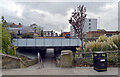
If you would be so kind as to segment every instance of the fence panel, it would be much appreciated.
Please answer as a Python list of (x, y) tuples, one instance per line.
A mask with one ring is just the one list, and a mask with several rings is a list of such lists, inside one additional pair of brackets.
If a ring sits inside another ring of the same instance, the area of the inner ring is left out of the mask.
[[(81, 64), (79, 65), (84, 64), (82, 66), (87, 64), (87, 65), (91, 66), (89, 65), (93, 65), (93, 52), (78, 52), (80, 53), (76, 53), (80, 56), (76, 56), (76, 58), (78, 62), (76, 62), (78, 65)], [(118, 66), (119, 62), (118, 64), (119, 61), (118, 60), (119, 54), (118, 56), (119, 51), (118, 50), (115, 50), (111, 51), (102, 51), (107, 53), (107, 65), (110, 66)], [(83, 56), (84, 54), (84, 58)], [(96, 52), (96, 51), (95, 50), (95, 52)], [(99, 52), (100, 52), (100, 51), (99, 50)], [(79, 59), (79, 60), (78, 61), (78, 59)]]

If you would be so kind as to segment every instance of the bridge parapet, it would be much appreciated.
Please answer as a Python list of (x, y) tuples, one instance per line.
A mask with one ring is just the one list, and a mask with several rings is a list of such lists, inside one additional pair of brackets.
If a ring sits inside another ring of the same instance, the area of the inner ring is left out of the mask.
[(21, 47), (51, 47), (62, 46), (60, 47), (65, 46), (80, 46), (81, 42), (80, 39), (76, 38), (73, 39), (69, 38), (46, 38), (32, 39), (27, 39), (29, 38), (25, 39), (21, 38), (23, 39), (12, 39), (15, 41), (12, 43), (16, 46)]

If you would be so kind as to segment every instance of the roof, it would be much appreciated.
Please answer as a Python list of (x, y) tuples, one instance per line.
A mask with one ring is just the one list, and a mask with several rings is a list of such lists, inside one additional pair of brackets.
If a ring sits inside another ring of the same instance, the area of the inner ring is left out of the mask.
[(89, 33), (120, 33), (120, 31), (92, 31), (90, 32), (86, 32)]
[(67, 34), (67, 33), (71, 33), (69, 32), (61, 32)]

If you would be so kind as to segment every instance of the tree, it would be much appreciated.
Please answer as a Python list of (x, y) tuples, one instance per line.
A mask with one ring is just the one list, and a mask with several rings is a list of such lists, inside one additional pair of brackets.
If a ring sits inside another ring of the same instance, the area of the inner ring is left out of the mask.
[(13, 38), (17, 38), (17, 36), (15, 32), (12, 32), (10, 33), (11, 35), (12, 40)]
[(33, 38), (33, 34), (29, 33), (24, 33), (23, 35), (22, 33), (22, 38)]
[(12, 47), (13, 47), (12, 43), (11, 34), (10, 35), (8, 28), (7, 30), (8, 26), (7, 23), (3, 16), (2, 17), (2, 24), (0, 26), (2, 26), (2, 38), (1, 36), (2, 42), (2, 53), (7, 54), (13, 55), (13, 52)]
[(41, 37), (45, 36), (43, 34), (43, 30), (41, 30)]
[(83, 4), (82, 7), (80, 4), (75, 11), (71, 13), (73, 14), (69, 21), (69, 22), (73, 27), (75, 31), (75, 32), (80, 40), (81, 40), (81, 46), (83, 52), (83, 30), (85, 22), (85, 17), (86, 19), (87, 14), (85, 14), (86, 10), (86, 6), (85, 8)]

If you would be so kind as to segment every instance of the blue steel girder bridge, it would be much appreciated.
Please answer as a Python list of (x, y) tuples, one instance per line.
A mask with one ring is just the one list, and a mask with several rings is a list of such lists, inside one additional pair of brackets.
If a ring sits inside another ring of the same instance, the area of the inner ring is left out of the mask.
[(71, 38), (73, 39), (69, 38), (42, 38), (36, 39), (38, 38), (34, 39), (36, 38), (31, 39), (33, 38), (30, 39), (28, 38), (23, 39), (23, 38), (19, 39), (12, 39), (14, 40), (13, 44), (18, 47), (19, 50), (28, 49), (39, 49), (39, 51), (41, 55), (45, 55), (46, 53), (46, 49), (49, 48), (54, 48), (54, 55), (57, 56), (61, 53), (61, 50), (72, 50), (74, 53), (76, 51), (76, 47), (79, 47), (81, 43), (80, 39), (76, 38)]

